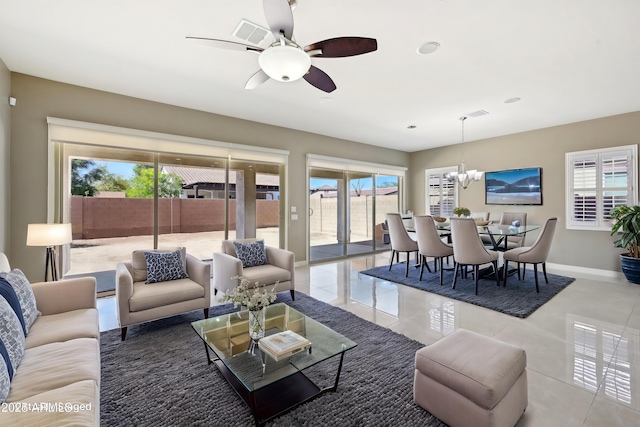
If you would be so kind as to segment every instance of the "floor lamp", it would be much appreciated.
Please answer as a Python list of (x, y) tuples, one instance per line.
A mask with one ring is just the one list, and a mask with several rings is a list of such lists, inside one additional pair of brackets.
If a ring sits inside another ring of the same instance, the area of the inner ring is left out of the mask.
[(52, 281), (58, 280), (56, 260), (55, 246), (71, 243), (72, 239), (72, 233), (71, 224), (28, 224), (27, 239), (27, 246), (37, 246), (46, 247), (46, 259), (44, 281), (48, 281), (49, 274)]

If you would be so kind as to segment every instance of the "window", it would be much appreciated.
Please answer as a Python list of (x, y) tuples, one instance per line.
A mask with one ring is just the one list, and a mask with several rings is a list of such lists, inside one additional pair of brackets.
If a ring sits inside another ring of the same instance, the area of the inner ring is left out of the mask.
[(444, 217), (449, 217), (453, 216), (453, 211), (457, 204), (457, 194), (455, 182), (450, 182), (446, 180), (446, 175), (451, 172), (457, 172), (457, 166), (437, 169), (429, 169), (425, 170), (425, 187), (426, 191), (425, 204), (425, 211), (428, 215)]
[(566, 153), (566, 173), (567, 201), (566, 206), (567, 228), (571, 229), (592, 230), (611, 230), (611, 210), (617, 206), (624, 205), (635, 205), (637, 200), (637, 189), (634, 184), (637, 176), (637, 145), (612, 148)]

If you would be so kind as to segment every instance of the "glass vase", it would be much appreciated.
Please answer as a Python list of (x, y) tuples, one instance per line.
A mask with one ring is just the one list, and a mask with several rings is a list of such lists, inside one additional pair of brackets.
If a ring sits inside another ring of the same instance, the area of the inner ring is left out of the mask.
[(256, 341), (265, 336), (266, 312), (266, 308), (262, 308), (257, 310), (249, 310), (249, 330), (250, 336), (253, 341)]

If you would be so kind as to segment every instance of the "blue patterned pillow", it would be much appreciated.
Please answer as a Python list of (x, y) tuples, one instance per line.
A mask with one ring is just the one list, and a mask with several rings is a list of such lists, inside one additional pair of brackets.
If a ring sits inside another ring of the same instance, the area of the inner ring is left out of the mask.
[(10, 283), (18, 297), (22, 311), (26, 332), (28, 333), (31, 326), (41, 313), (37, 310), (35, 297), (30, 283), (22, 271), (18, 269), (14, 269), (10, 272), (4, 273), (0, 273), (0, 277), (4, 278)]
[(172, 252), (144, 252), (144, 254), (147, 266), (147, 280), (144, 282), (147, 284), (189, 278), (185, 270), (180, 249)]
[(7, 301), (14, 311), (20, 322), (24, 333), (26, 337), (27, 332), (23, 315), (18, 296), (17, 295), (14, 289), (8, 281), (4, 278), (0, 276), (0, 297), (3, 297)]
[[(14, 371), (8, 351), (1, 338), (0, 340), (0, 361), (4, 361), (4, 368), (7, 372), (10, 380), (14, 377)], [(0, 375), (2, 370), (2, 365), (0, 362)], [(2, 393), (0, 390), (0, 396)]]
[(255, 242), (243, 243), (234, 241), (233, 243), (236, 252), (237, 258), (241, 260), (243, 267), (251, 267), (268, 264), (268, 261), (264, 245), (264, 241), (260, 240)]
[(5, 361), (1, 356), (0, 359), (0, 403), (3, 403), (6, 399), (9, 393), (10, 389), (10, 385), (11, 378), (9, 375)]
[(25, 339), (21, 325), (15, 313), (9, 304), (4, 298), (0, 298), (0, 339), (5, 347), (9, 357), (9, 362), (12, 367), (7, 370), (16, 372), (15, 371), (19, 364), (24, 353)]

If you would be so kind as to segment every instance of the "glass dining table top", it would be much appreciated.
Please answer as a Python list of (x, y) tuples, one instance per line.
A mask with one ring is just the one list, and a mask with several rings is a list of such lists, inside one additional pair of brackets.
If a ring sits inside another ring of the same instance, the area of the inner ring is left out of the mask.
[[(511, 225), (501, 224), (488, 224), (483, 226), (477, 226), (478, 232), (480, 234), (490, 235), (513, 236), (521, 235), (540, 228), (540, 225), (529, 225), (516, 227)], [(451, 229), (449, 221), (442, 223), (436, 223), (436, 227), (442, 235), (443, 234), (450, 233)], [(411, 232), (415, 232), (415, 227), (406, 227), (407, 231)]]
[(489, 234), (507, 236), (514, 236), (524, 234), (529, 232), (540, 228), (540, 225), (530, 225), (515, 227), (515, 226), (500, 224), (489, 224), (485, 226), (479, 226), (477, 227), (479, 234)]

